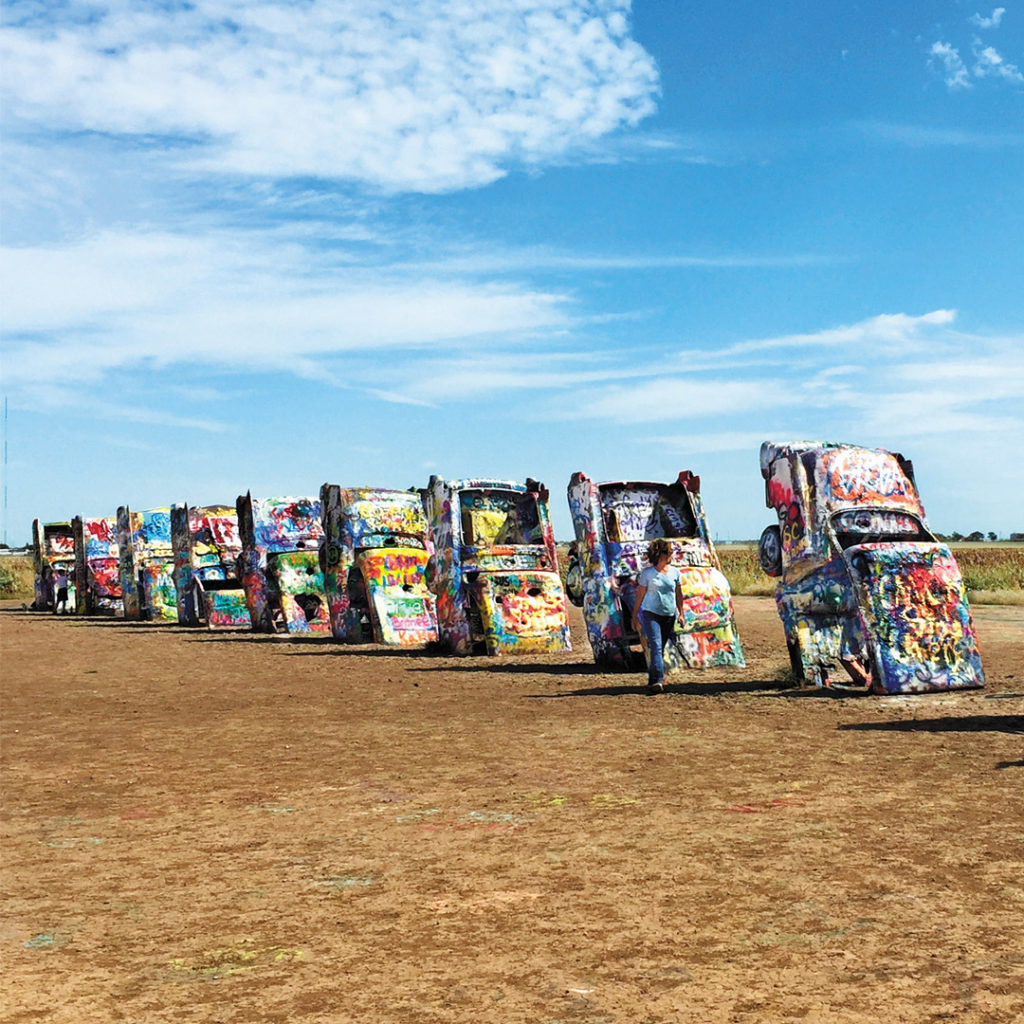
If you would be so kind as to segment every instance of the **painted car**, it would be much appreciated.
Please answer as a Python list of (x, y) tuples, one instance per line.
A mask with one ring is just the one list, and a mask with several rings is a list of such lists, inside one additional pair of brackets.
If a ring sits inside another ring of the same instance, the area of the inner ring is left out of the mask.
[[(778, 579), (776, 598), (795, 676), (821, 685), (844, 686), (879, 693), (902, 693), (978, 687), (984, 685), (981, 659), (959, 568), (950, 549), (931, 534), (914, 478), (912, 464), (899, 453), (826, 442), (763, 443), (759, 461), (766, 488), (766, 506), (775, 510), (779, 523), (764, 530), (758, 547), (763, 570)], [(849, 679), (829, 674), (840, 665)]]
[(576, 539), (571, 549), (568, 579), (569, 599), (582, 606), (595, 662), (607, 668), (638, 668), (643, 662), (640, 636), (632, 629), (632, 612), (639, 573), (647, 566), (646, 551), (650, 541), (662, 537), (670, 542), (672, 563), (681, 573), (684, 608), (673, 639), (664, 652), (666, 670), (745, 665), (734, 618), (730, 588), (709, 533), (701, 496), (699, 478), (686, 470), (672, 483), (626, 481), (597, 483), (580, 472), (570, 477), (568, 498)]
[(350, 489), (324, 483), (320, 493), (324, 534), (320, 555), (334, 638), (351, 643), (373, 642), (397, 645), (425, 644), (437, 640), (435, 601), (424, 581), (428, 558), (427, 524), (419, 492), (364, 488)]
[(257, 632), (329, 633), (331, 626), (318, 550), (323, 537), (320, 501), (312, 497), (286, 497), (254, 498), (248, 493), (238, 498), (236, 508), (242, 547), (238, 565), (252, 626)]
[(123, 610), (125, 620), (177, 621), (177, 601), (174, 580), (174, 564), (170, 525), (170, 509), (165, 507), (133, 512), (128, 505), (117, 509), (117, 539)]
[(557, 555), (548, 510), (548, 491), (534, 479), (521, 483), (482, 479), (447, 481), (434, 475), (423, 495), (434, 549), (428, 581), (437, 598), (439, 644), (457, 654), (481, 653), (502, 654), (565, 651), (571, 649), (564, 591), (558, 574)]
[(211, 629), (249, 628), (251, 624), (245, 593), (238, 575), (237, 562), (242, 547), (239, 535), (236, 509), (227, 505), (191, 506), (186, 504), (174, 504), (171, 509), (171, 529), (174, 552), (174, 574), (179, 624), (193, 626), (204, 624)]
[(75, 517), (72, 522), (75, 556), (76, 611), (80, 614), (118, 614), (122, 612), (122, 604), (116, 517), (91, 518)]
[(75, 581), (75, 560), (73, 528), (70, 520), (44, 523), (37, 519), (33, 523), (32, 535), (33, 539), (34, 594), (32, 608), (36, 610), (50, 610), (54, 607), (55, 594), (53, 580), (55, 573), (62, 570), (68, 575), (68, 610), (76, 608)]

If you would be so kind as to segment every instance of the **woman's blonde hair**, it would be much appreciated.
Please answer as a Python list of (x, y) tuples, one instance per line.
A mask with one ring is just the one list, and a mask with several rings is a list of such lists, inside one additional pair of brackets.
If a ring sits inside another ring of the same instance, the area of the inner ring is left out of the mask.
[(652, 566), (656, 566), (659, 560), (664, 557), (671, 555), (671, 547), (665, 538), (658, 538), (651, 541), (648, 546), (646, 554), (647, 559)]

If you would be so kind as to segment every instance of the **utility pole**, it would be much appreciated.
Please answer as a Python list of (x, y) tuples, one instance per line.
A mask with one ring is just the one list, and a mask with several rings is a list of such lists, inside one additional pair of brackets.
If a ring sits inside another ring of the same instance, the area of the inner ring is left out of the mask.
[(8, 542), (8, 472), (8, 400), (6, 394), (3, 399), (3, 518), (2, 541), (6, 549)]

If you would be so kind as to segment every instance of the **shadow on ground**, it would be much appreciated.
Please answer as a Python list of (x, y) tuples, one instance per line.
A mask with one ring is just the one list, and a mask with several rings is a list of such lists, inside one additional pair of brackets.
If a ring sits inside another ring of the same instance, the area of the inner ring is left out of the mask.
[(642, 694), (657, 697), (674, 694), (711, 696), (720, 694), (753, 693), (766, 696), (775, 694), (765, 694), (764, 690), (774, 690), (780, 684), (776, 682), (761, 680), (739, 681), (667, 684), (663, 693), (649, 693), (646, 684), (634, 685), (621, 684), (570, 690), (555, 693), (529, 694), (530, 699), (546, 700), (579, 697), (604, 697)]
[(950, 716), (939, 718), (902, 720), (896, 721), (840, 724), (837, 729), (841, 731), (925, 732), (987, 732), (1024, 733), (1024, 715), (969, 715), (967, 716)]

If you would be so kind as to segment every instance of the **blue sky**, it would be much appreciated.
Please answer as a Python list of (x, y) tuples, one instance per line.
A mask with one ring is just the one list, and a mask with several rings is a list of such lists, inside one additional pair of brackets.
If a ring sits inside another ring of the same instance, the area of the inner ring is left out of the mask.
[(564, 490), (573, 470), (601, 479), (672, 479), (681, 468), (699, 473), (714, 532), (723, 539), (756, 537), (769, 520), (756, 456), (761, 439), (824, 438), (900, 450), (912, 459), (934, 529), (1024, 531), (1024, 2), (993, 8), (951, 1), (908, 5), (590, 0), (353, 0), (52, 3), (6, 0), (0, 48), (3, 77), (3, 392), (8, 402), (7, 542), (27, 540), (31, 519), (110, 514), (118, 507), (232, 501), (237, 494), (314, 494), (321, 484), (422, 487), (430, 474), (543, 479), (551, 489), (557, 535), (571, 535)]

